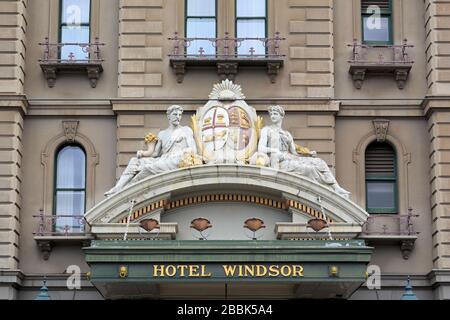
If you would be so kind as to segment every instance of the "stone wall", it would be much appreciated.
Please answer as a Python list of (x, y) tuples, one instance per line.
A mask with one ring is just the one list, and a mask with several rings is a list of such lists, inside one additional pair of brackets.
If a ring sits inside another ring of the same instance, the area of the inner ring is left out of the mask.
[(23, 88), (25, 73), (25, 56), (26, 46), (25, 35), (27, 27), (27, 17), (26, 12), (27, 4), (27, 0), (12, 0), (10, 1), (1, 1), (0, 4), (0, 94), (23, 94)]
[(450, 268), (450, 184), (450, 141), (450, 114), (448, 110), (450, 100), (435, 100), (435, 98), (449, 95), (450, 69), (450, 1), (446, 0), (425, 0), (427, 38), (426, 47), (428, 66), (428, 95), (430, 100), (425, 103), (425, 113), (428, 117), (430, 144), (430, 181), (432, 192), (431, 204), (433, 227), (433, 261), (436, 268)]
[(289, 42), (290, 74), (290, 82), (291, 86), (298, 86), (299, 95), (305, 97), (334, 97), (334, 72), (333, 61), (334, 57), (333, 46), (333, 0), (289, 0), (289, 6), (290, 16), (288, 42)]

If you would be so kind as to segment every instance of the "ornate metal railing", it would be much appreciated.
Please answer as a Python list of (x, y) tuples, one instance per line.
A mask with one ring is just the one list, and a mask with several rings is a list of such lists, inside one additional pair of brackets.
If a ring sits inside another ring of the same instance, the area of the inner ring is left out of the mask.
[[(353, 44), (350, 44), (347, 46), (352, 47), (352, 58), (348, 61), (351, 63), (375, 64), (379, 65), (388, 64), (409, 64), (413, 63), (408, 53), (408, 49), (415, 46), (407, 44), (407, 39), (405, 39), (401, 45), (375, 45), (359, 44), (355, 38)], [(369, 53), (374, 53), (377, 57), (369, 57)]]
[(420, 215), (412, 215), (412, 209), (409, 209), (407, 215), (391, 214), (387, 214), (371, 215), (363, 226), (362, 235), (380, 235), (409, 236), (414, 236), (418, 234), (418, 233), (414, 231), (414, 225), (412, 219)]
[[(227, 31), (224, 38), (180, 38), (176, 32), (172, 38), (168, 38), (173, 42), (173, 48), (169, 57), (174, 58), (210, 59), (276, 59), (286, 56), (280, 53), (280, 45), (282, 40), (286, 40), (280, 36), (280, 32), (276, 32), (274, 38), (234, 38), (230, 37)], [(195, 43), (200, 41), (209, 44), (216, 51), (212, 54), (208, 54), (204, 47), (199, 47), (198, 52), (190, 53), (188, 49)], [(253, 46), (248, 47), (248, 52), (243, 53), (239, 49), (245, 44), (252, 44), (258, 44), (264, 48), (264, 53), (257, 52), (257, 48)]]
[[(67, 63), (75, 63), (98, 64), (102, 63), (104, 61), (101, 57), (100, 51), (100, 47), (105, 45), (104, 43), (100, 43), (98, 38), (96, 38), (94, 43), (50, 43), (48, 38), (45, 38), (45, 41), (43, 43), (39, 43), (39, 45), (44, 47), (43, 58), (38, 61), (41, 63), (54, 63), (58, 64)], [(81, 58), (76, 56), (80, 54), (86, 55)]]
[(39, 220), (38, 226), (38, 230), (33, 234), (36, 236), (61, 236), (82, 235), (86, 234), (88, 225), (83, 215), (45, 215), (42, 211), (39, 215), (35, 215), (32, 217)]

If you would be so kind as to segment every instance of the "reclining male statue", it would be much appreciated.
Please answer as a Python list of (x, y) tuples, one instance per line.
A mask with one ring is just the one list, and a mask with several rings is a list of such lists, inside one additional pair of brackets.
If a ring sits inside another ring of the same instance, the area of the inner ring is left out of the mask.
[(141, 180), (149, 176), (183, 167), (202, 164), (202, 159), (197, 153), (197, 149), (192, 129), (186, 126), (180, 126), (183, 110), (182, 106), (174, 105), (167, 109), (167, 115), (169, 122), (169, 127), (159, 133), (157, 137), (150, 133), (146, 137), (147, 150), (139, 150), (136, 157), (132, 158), (116, 185), (112, 189), (105, 193), (105, 196), (110, 196), (120, 191), (127, 185)]

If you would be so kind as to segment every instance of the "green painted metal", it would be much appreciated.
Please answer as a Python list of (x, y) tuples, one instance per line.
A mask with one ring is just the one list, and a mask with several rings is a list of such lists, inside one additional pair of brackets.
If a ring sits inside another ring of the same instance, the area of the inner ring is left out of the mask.
[[(365, 282), (366, 267), (370, 260), (372, 248), (365, 246), (365, 242), (360, 240), (350, 241), (135, 241), (131, 240), (125, 241), (116, 240), (114, 241), (93, 241), (90, 248), (84, 248), (87, 263), (91, 266), (91, 282), (96, 283), (130, 283), (147, 282), (152, 283), (175, 282), (265, 282), (287, 283), (292, 282)], [(305, 276), (301, 278), (268, 278), (226, 277), (218, 272), (224, 264), (239, 264), (243, 265), (256, 264), (301, 265), (304, 269)], [(151, 271), (154, 264), (163, 265), (188, 265), (192, 264), (203, 265), (209, 270), (216, 270), (213, 276), (206, 278), (188, 278), (184, 277), (164, 278), (153, 278)], [(329, 269), (331, 265), (339, 267), (339, 277), (330, 276)], [(126, 266), (128, 270), (128, 276), (120, 279), (118, 270), (121, 266)]]
[(386, 10), (382, 10), (381, 15), (381, 17), (388, 17), (389, 21), (389, 40), (387, 41), (365, 41), (364, 38), (364, 17), (371, 16), (363, 12), (361, 12), (361, 25), (362, 43), (370, 45), (392, 45), (393, 43), (393, 11), (392, 0), (389, 0), (389, 8), (386, 12)]
[(417, 296), (415, 294), (412, 289), (411, 281), (409, 275), (406, 283), (405, 290), (405, 291), (403, 295), (402, 296), (401, 300), (418, 300)]
[(34, 300), (41, 300), (39, 301), (51, 300), (51, 298), (48, 292), (48, 289), (46, 285), (46, 280), (43, 281), (43, 286), (42, 286), (38, 295)]

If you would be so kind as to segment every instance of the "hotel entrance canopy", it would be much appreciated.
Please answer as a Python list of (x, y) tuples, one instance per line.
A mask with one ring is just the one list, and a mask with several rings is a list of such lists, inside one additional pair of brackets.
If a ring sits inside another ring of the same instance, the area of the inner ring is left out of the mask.
[(85, 248), (86, 260), (91, 268), (91, 281), (106, 299), (174, 299), (178, 298), (219, 299), (270, 299), (321, 298), (326, 299), (347, 298), (365, 282), (367, 265), (371, 256), (372, 248), (366, 247), (362, 240), (340, 241), (314, 240), (310, 241), (290, 241), (286, 240), (264, 241), (192, 241), (120, 240), (93, 242), (90, 248)]

